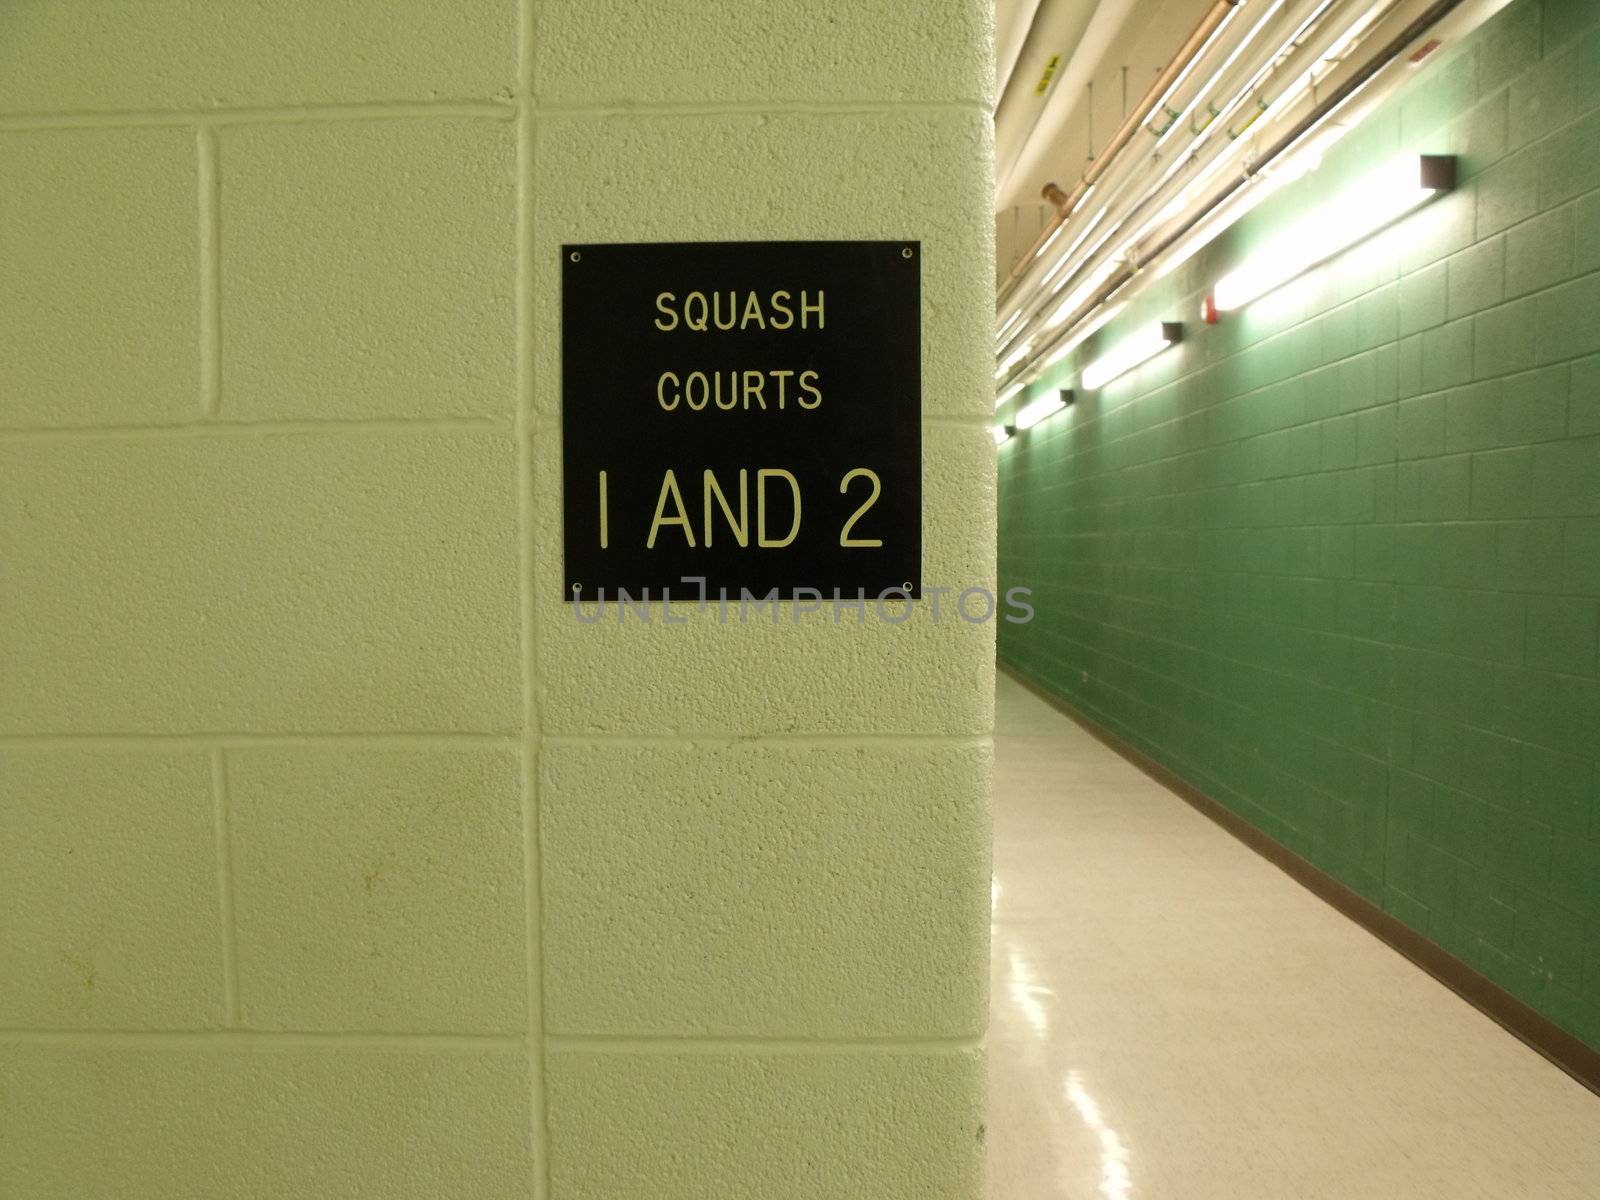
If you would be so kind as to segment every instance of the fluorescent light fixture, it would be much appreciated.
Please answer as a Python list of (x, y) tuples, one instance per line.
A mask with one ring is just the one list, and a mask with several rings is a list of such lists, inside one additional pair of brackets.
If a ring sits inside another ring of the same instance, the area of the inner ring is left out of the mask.
[(1275, 176), (1264, 172), (1251, 177), (1251, 184), (1242, 188), (1203, 221), (1180, 243), (1163, 257), (1163, 261), (1154, 270), (1154, 279), (1165, 278), (1182, 266), (1271, 195), (1281, 185)]
[(1024, 343), (1005, 359), (1001, 361), (996, 371), (996, 379), (1003, 378), (1017, 365), (1025, 359), (1032, 349), (1031, 343)]
[[(1101, 208), (1050, 268), (1041, 279), (1040, 286), (1048, 285), (1063, 268), (1074, 260), (1074, 256), (1077, 251), (1095, 231), (1108, 212), (1109, 208)], [(1092, 249), (1085, 253), (1084, 258), (1090, 257), (1103, 241), (1111, 235), (1109, 231)]]
[(1040, 367), (1041, 372), (1062, 361), (1086, 340), (1120, 314), (1126, 306), (1123, 301), (1105, 307), (1075, 327), (1068, 339), (1053, 351), (1051, 355)]
[(1191, 184), (1181, 189), (1160, 211), (1151, 223), (1152, 227), (1166, 224), (1181, 215), (1194, 199), (1194, 186)]
[(1071, 392), (1049, 394), (1021, 409), (1014, 418), (1016, 428), (1020, 430), (1030, 429), (1055, 413), (1065, 409), (1067, 405), (1061, 395), (1071, 395)]
[(1054, 328), (1071, 316), (1093, 297), (1094, 293), (1112, 276), (1121, 264), (1117, 260), (1113, 259), (1105, 262), (1091, 274), (1065, 298), (1043, 324), (1042, 328), (1046, 330)]
[(1021, 320), (1023, 315), (1022, 311), (1018, 309), (1001, 325), (996, 334), (997, 340), (1003, 343), (1008, 332)]
[(1082, 373), (1082, 385), (1087, 389), (1097, 389), (1144, 363), (1182, 339), (1183, 326), (1181, 322), (1157, 322), (1134, 335), (1085, 368)]
[(997, 424), (992, 427), (992, 435), (997, 446), (1003, 444), (1015, 434), (1017, 426), (1002, 424)]
[(1003, 392), (997, 397), (995, 408), (997, 410), (1011, 399), (1023, 391), (1026, 385), (1026, 381), (1019, 381)]
[(1401, 159), (1296, 223), (1235, 271), (1218, 281), (1214, 289), (1216, 304), (1222, 311), (1235, 311), (1336, 256), (1455, 186), (1456, 157), (1426, 155)]

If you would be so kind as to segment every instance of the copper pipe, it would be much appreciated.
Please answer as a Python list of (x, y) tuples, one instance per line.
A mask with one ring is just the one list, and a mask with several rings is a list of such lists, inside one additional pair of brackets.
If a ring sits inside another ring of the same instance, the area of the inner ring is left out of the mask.
[(1045, 226), (1036, 240), (1011, 269), (1001, 290), (1007, 288), (1027, 270), (1043, 246), (1068, 218), (1078, 203), (1147, 120), (1164, 93), (1200, 52), (1240, 0), (1217, 0), (1128, 116), (1068, 195), (1052, 182), (1045, 185), (1042, 196), (1056, 205), (1056, 214)]
[(1128, 283), (1145, 266), (1173, 247), (1249, 183), (1260, 171), (1296, 148), (1302, 140), (1340, 110), (1408, 49), (1413, 43), (1462, 4), (1465, 0), (1437, 0), (1364, 63), (1355, 73), (1313, 106), (1312, 110), (1250, 164), (1218, 194), (1142, 254), (1139, 264), (1125, 264), (1075, 313), (1060, 324), (1058, 334), (1038, 350), (1041, 357), (1072, 334), (1074, 327)]

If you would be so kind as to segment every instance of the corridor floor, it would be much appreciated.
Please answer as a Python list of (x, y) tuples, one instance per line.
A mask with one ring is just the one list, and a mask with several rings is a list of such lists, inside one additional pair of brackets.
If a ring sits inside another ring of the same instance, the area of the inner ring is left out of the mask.
[(1600, 1099), (1004, 675), (999, 680), (988, 1146), (991, 1200), (1419, 1200), (1600, 1199)]

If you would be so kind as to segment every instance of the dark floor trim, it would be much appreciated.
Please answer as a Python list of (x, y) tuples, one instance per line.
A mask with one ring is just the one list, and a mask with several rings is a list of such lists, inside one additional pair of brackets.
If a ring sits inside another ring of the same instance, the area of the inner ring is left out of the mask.
[(998, 668), (1306, 888), (1467, 1001), (1585, 1087), (1600, 1096), (1600, 1053), (1476, 970), (1265, 833), (1011, 665), (1001, 662)]

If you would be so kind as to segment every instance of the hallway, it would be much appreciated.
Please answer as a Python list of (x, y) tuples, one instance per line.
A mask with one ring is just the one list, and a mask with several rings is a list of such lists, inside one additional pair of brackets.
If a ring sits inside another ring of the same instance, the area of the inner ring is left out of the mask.
[(1526, 1197), (1585, 1200), (1600, 1196), (1600, 1100), (1380, 942), (1343, 917), (1004, 674), (998, 682), (988, 1146), (991, 1200), (1199, 1200)]

